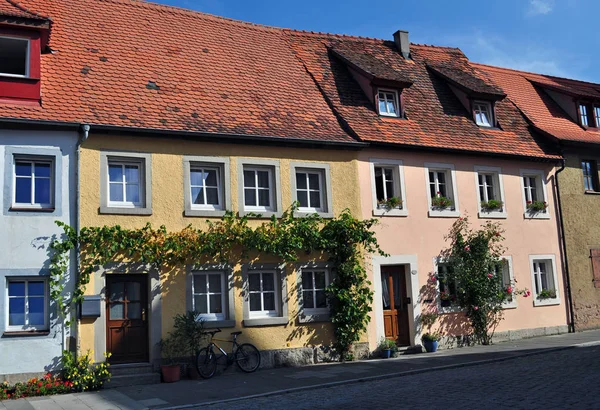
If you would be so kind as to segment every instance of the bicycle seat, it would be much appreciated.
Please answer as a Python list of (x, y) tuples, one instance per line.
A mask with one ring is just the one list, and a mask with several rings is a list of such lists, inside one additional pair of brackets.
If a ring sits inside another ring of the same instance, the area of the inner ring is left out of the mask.
[(241, 331), (237, 331), (235, 332), (231, 332), (232, 337), (233, 336), (237, 336), (242, 334), (242, 333)]
[(217, 329), (212, 331), (208, 331), (205, 333), (212, 335), (210, 336), (214, 336), (217, 333), (221, 332), (221, 329)]

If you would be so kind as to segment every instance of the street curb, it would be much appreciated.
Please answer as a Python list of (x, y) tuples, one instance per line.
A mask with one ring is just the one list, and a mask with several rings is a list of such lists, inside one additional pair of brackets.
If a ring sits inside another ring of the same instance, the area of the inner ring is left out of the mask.
[(278, 390), (234, 398), (205, 402), (167, 407), (161, 407), (160, 410), (175, 410), (229, 403), (238, 401), (272, 396), (300, 392), (310, 390), (334, 387), (341, 385), (352, 384), (408, 376), (430, 372), (467, 367), (507, 361), (515, 359), (583, 347), (600, 346), (600, 340), (551, 348), (533, 352), (530, 352), (503, 357), (439, 366), (378, 375), (325, 383), (316, 384), (312, 385)]

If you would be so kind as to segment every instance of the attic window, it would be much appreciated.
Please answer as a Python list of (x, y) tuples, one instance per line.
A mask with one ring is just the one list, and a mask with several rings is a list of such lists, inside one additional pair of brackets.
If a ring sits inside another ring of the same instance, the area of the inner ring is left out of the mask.
[(0, 37), (0, 75), (4, 76), (19, 77), (28, 77), (29, 73), (29, 39), (14, 37)]
[(599, 126), (600, 124), (600, 106), (595, 106), (594, 109), (596, 125)]
[(592, 106), (589, 104), (581, 103), (583, 104), (579, 104), (579, 112), (580, 124), (585, 127), (593, 127), (597, 126), (598, 122), (598, 115), (597, 108), (599, 107), (594, 107), (596, 111), (595, 112), (596, 119), (594, 121)]
[(473, 104), (473, 108), (476, 124), (483, 127), (492, 127), (494, 122), (493, 123), (493, 119), (492, 108), (491, 103), (487, 102), (479, 101), (475, 101)]
[(400, 113), (398, 99), (398, 92), (394, 90), (378, 89), (378, 105), (379, 115), (384, 116), (395, 117), (399, 117)]

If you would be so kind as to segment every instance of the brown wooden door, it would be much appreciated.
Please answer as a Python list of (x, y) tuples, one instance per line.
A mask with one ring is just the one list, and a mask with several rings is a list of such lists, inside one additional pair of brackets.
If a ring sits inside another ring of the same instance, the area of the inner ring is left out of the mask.
[(382, 291), (383, 305), (384, 329), (386, 338), (394, 341), (401, 346), (406, 346), (410, 345), (409, 323), (408, 316), (408, 306), (411, 302), (407, 294), (405, 270), (404, 266), (383, 266), (381, 270)]
[(147, 275), (137, 275), (133, 274), (121, 275), (114, 274), (106, 276), (106, 290), (107, 300), (106, 307), (107, 329), (107, 351), (113, 354), (109, 362), (116, 363), (148, 362), (148, 336)]

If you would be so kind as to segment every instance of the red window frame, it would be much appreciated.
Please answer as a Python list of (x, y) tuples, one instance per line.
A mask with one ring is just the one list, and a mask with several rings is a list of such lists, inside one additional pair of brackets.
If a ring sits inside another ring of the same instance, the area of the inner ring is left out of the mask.
[(22, 77), (4, 76), (0, 74), (0, 102), (38, 104), (41, 96), (41, 35), (39, 31), (25, 29), (7, 28), (0, 28), (0, 36), (25, 38), (29, 40), (29, 58), (28, 77)]

